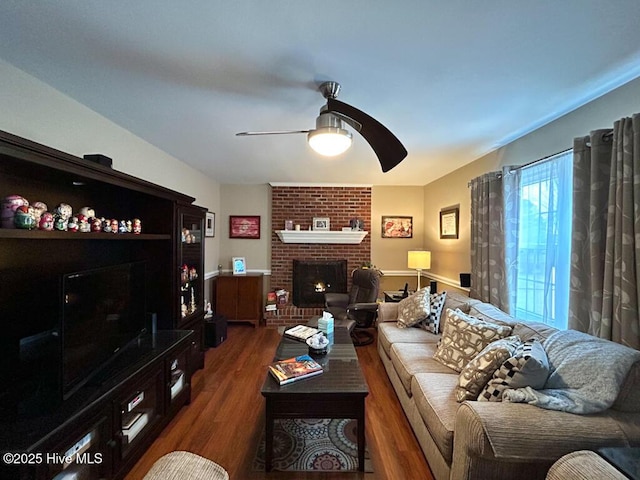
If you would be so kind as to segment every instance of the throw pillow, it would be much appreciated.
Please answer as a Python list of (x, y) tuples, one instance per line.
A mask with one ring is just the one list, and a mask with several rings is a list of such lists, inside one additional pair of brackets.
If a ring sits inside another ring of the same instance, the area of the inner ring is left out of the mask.
[(433, 358), (448, 367), (458, 372), (489, 344), (494, 341), (510, 335), (512, 329), (508, 326), (491, 324), (465, 314), (458, 309), (454, 311), (447, 308), (446, 313), (447, 318), (439, 344)]
[(430, 294), (430, 312), (427, 317), (420, 324), (423, 329), (435, 334), (439, 333), (440, 320), (446, 297), (446, 291), (439, 293)]
[(483, 388), (491, 378), (493, 374), (507, 359), (513, 356), (517, 348), (522, 342), (518, 336), (510, 336), (493, 342), (488, 345), (461, 370), (455, 391), (456, 401), (461, 402), (467, 400), (476, 400), (479, 394)]
[(521, 388), (529, 386), (534, 389), (543, 389), (549, 374), (549, 365), (546, 353), (541, 343), (536, 339), (531, 339), (518, 346), (513, 356), (509, 358), (494, 372), (492, 377), (483, 388), (478, 397), (478, 401), (490, 401), (497, 402), (502, 401), (503, 390)]
[(429, 287), (425, 287), (399, 302), (398, 307), (397, 327), (402, 328), (411, 327), (416, 325), (425, 319), (429, 315), (430, 309), (430, 291)]

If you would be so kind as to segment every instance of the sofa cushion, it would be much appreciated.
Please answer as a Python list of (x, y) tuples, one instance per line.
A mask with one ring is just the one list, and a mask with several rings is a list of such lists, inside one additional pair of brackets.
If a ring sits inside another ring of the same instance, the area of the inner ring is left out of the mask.
[(421, 289), (399, 302), (398, 311), (397, 326), (400, 328), (412, 327), (418, 324), (427, 318), (430, 312), (430, 293), (429, 286)]
[(488, 345), (461, 370), (458, 380), (458, 384), (455, 392), (457, 401), (460, 402), (467, 400), (476, 400), (481, 391), (492, 377), (495, 371), (508, 359), (513, 356), (517, 349), (522, 343), (518, 336), (510, 336), (505, 338), (494, 341)]
[(542, 341), (549, 337), (553, 333), (557, 331), (557, 329), (549, 325), (539, 322), (518, 322), (513, 327), (512, 335), (518, 335), (525, 342), (532, 339), (536, 339)]
[(408, 396), (411, 396), (411, 381), (413, 376), (418, 373), (431, 373), (429, 372), (455, 374), (457, 373), (438, 362), (433, 359), (433, 355), (437, 347), (436, 344), (428, 344), (396, 343), (391, 346), (390, 360), (403, 385)]
[(453, 441), (456, 413), (461, 404), (456, 402), (454, 393), (457, 382), (457, 375), (441, 373), (418, 373), (413, 378), (411, 387), (415, 404), (434, 442), (447, 463), (451, 464), (453, 451)]
[(621, 388), (617, 398), (612, 408), (625, 412), (631, 412), (640, 413), (640, 362), (637, 362), (632, 365), (626, 378)]
[(479, 302), (470, 306), (469, 315), (482, 319), (490, 323), (513, 326), (517, 323), (517, 320), (513, 317), (492, 304), (488, 303)]
[(378, 324), (378, 341), (385, 353), (390, 356), (391, 345), (395, 343), (427, 343), (436, 344), (439, 340), (439, 336), (418, 328), (406, 328), (402, 329), (397, 327), (395, 322), (386, 322)]
[(447, 309), (446, 313), (447, 319), (440, 342), (434, 356), (436, 360), (458, 372), (489, 344), (494, 341), (507, 336), (511, 333), (511, 327), (504, 325), (496, 325), (465, 314), (459, 310)]
[(543, 388), (549, 373), (549, 365), (547, 356), (541, 343), (536, 338), (520, 344), (515, 350), (513, 356), (509, 358), (495, 371), (478, 396), (478, 401), (501, 401), (504, 390), (508, 388), (521, 388), (529, 386), (535, 389)]
[[(468, 313), (470, 309), (472, 304), (478, 303), (481, 301), (474, 299), (472, 299), (467, 296), (455, 291), (448, 291), (443, 309), (445, 313), (448, 308), (453, 310), (460, 309), (463, 313)], [(439, 332), (442, 333), (447, 318), (446, 314), (441, 316)]]
[(443, 292), (430, 294), (430, 311), (426, 319), (419, 323), (421, 327), (426, 330), (436, 334), (439, 333), (440, 320), (447, 294), (444, 290)]

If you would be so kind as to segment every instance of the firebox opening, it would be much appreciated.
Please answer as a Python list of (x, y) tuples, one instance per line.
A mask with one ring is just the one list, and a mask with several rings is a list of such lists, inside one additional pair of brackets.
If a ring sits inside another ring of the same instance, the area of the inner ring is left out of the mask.
[(324, 306), (324, 297), (325, 293), (335, 293), (346, 292), (347, 282), (347, 260), (293, 260), (293, 301), (294, 305), (301, 308), (310, 307), (320, 307)]

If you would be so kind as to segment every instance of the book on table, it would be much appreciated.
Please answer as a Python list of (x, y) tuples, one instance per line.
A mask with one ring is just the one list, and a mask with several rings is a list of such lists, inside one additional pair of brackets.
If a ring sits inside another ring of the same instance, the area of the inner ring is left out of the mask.
[(298, 325), (289, 329), (284, 331), (284, 336), (297, 340), (305, 342), (309, 338), (314, 335), (320, 332), (320, 330), (309, 326), (302, 325)]
[(280, 385), (285, 385), (289, 383), (323, 373), (322, 367), (313, 359), (309, 355), (305, 354), (287, 359), (274, 362), (269, 366), (269, 370), (272, 375)]

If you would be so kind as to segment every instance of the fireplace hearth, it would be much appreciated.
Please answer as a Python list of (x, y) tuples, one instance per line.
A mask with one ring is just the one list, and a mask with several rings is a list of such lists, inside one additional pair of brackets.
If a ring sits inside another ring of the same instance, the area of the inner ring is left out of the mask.
[(340, 260), (293, 260), (293, 301), (294, 305), (301, 308), (314, 307), (324, 307), (324, 294), (329, 292), (336, 293), (347, 292), (347, 259)]

